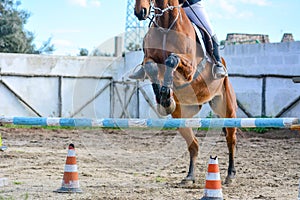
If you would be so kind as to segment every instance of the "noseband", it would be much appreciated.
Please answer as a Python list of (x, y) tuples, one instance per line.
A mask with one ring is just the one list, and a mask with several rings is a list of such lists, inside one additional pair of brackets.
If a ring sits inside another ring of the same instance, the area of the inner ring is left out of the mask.
[(162, 9), (153, 5), (155, 4), (154, 1), (155, 0), (153, 0), (150, 2), (151, 8), (152, 8), (156, 11), (159, 11), (160, 13), (155, 14), (155, 17), (159, 17), (161, 16), (166, 12), (170, 10), (173, 10), (174, 8), (178, 8), (182, 7), (183, 4), (177, 5), (179, 6), (171, 6), (167, 4), (167, 7), (163, 9)]
[[(171, 6), (167, 4), (167, 7), (162, 9), (163, 8), (157, 7), (155, 5), (155, 0), (151, 0), (150, 3), (150, 9), (153, 9), (155, 14), (154, 15), (150, 22), (150, 27), (151, 23), (154, 23), (157, 28), (164, 30), (163, 32), (168, 32), (172, 29), (176, 22), (179, 18), (180, 16), (181, 18), (181, 13), (179, 9), (181, 8), (183, 4), (179, 4), (178, 6)], [(164, 15), (164, 13), (169, 11), (173, 11), (176, 7), (178, 10), (177, 15), (176, 17), (172, 23), (168, 28), (164, 27), (161, 27), (157, 22), (156, 18), (158, 18)], [(166, 29), (168, 30), (165, 30)]]

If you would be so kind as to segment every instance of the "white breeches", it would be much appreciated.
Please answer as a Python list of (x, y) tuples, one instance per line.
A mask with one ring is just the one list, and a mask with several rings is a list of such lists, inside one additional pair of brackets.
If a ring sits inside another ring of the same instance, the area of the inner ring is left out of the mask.
[[(192, 7), (184, 7), (185, 12), (192, 22), (198, 26), (205, 28), (211, 36), (215, 35), (215, 34), (210, 21), (207, 13), (205, 9), (202, 1), (200, 1), (196, 3), (190, 6)], [(201, 22), (199, 20), (200, 18)], [(198, 19), (197, 17), (198, 15)]]

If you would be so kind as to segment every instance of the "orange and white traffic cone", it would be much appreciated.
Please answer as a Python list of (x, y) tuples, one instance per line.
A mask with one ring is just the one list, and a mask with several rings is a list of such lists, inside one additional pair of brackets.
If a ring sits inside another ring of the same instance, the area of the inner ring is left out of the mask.
[(223, 200), (222, 190), (221, 181), (218, 163), (218, 159), (217, 156), (214, 158), (213, 159), (211, 155), (210, 158), (208, 166), (208, 172), (206, 176), (206, 180), (204, 192), (204, 196), (200, 199), (203, 200)]
[(64, 169), (64, 174), (61, 188), (55, 191), (55, 192), (62, 193), (81, 193), (82, 191), (79, 186), (78, 172), (77, 170), (76, 157), (74, 144), (70, 144), (69, 146), (68, 153), (65, 166)]

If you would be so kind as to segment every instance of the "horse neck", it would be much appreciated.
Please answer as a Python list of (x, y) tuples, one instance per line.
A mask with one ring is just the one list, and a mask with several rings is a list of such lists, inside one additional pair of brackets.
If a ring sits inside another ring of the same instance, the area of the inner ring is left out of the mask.
[[(170, 28), (170, 27), (174, 22), (179, 16), (178, 15), (179, 13), (177, 12), (182, 12), (182, 10), (177, 10), (182, 8), (174, 8), (174, 9), (164, 12), (162, 16), (158, 17), (157, 18), (156, 20), (158, 25), (163, 28)], [(166, 9), (169, 6), (179, 6), (178, 0), (169, 0), (165, 1), (156, 1), (154, 5), (162, 10)], [(161, 12), (156, 10), (155, 13), (156, 14), (161, 14)], [(175, 22), (175, 23), (179, 23), (177, 22)]]

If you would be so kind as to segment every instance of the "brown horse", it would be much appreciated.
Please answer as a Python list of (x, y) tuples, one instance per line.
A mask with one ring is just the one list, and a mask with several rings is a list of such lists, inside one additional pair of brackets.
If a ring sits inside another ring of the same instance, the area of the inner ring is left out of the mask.
[[(152, 25), (144, 39), (144, 44), (143, 48), (144, 52), (143, 68), (147, 76), (152, 83), (153, 90), (155, 94), (158, 105), (158, 112), (164, 115), (170, 114), (175, 118), (191, 118), (199, 112), (203, 104), (208, 102), (214, 113), (223, 118), (235, 118), (237, 105), (234, 91), (229, 81), (228, 77), (216, 80), (213, 78), (212, 71), (213, 65), (211, 61), (206, 61), (203, 49), (197, 42), (196, 38), (196, 34), (192, 24), (186, 15), (178, 0), (136, 0), (135, 10), (135, 14), (140, 20), (144, 20), (149, 16), (151, 8), (155, 11)], [(189, 171), (183, 182), (195, 181), (194, 169), (198, 153), (199, 145), (197, 140), (191, 128), (179, 128), (179, 131), (187, 143), (190, 159)], [(229, 159), (228, 174), (226, 180), (228, 182), (235, 177), (234, 158), (236, 139), (236, 128), (226, 128), (225, 130), (228, 149), (229, 149)], [(225, 65), (224, 59), (223, 64)]]

